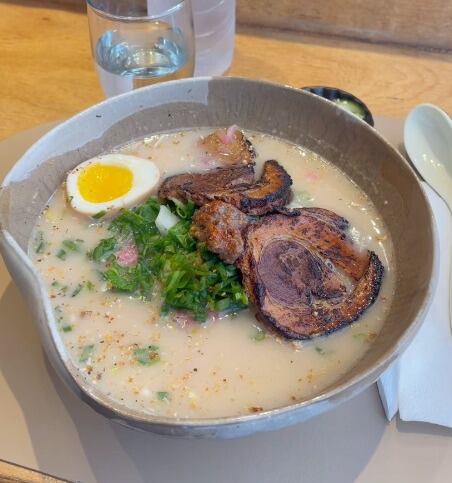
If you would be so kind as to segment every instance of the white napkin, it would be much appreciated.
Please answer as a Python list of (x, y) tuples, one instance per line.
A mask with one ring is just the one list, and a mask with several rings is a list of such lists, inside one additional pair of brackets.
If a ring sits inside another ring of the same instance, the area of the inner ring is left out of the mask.
[(422, 326), (409, 346), (398, 361), (383, 374), (378, 382), (378, 389), (388, 420), (391, 420), (398, 411), (401, 419), (407, 421), (422, 421), (452, 427), (452, 337), (449, 319), (449, 266), (451, 257), (452, 219), (446, 204), (435, 192), (424, 183), (422, 183), (432, 207), (439, 236), (440, 266), (437, 286), (429, 309)]

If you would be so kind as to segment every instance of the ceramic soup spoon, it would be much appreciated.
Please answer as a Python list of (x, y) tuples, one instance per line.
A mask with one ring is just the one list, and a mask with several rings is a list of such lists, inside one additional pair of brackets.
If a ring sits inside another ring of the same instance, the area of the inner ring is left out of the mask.
[[(414, 108), (409, 114), (405, 122), (404, 131), (404, 142), (406, 150), (411, 160), (425, 181), (438, 193), (448, 206), (452, 215), (452, 121), (446, 113), (434, 105), (428, 104), (421, 104)], [(449, 304), (450, 321), (452, 326), (452, 260), (450, 269)]]

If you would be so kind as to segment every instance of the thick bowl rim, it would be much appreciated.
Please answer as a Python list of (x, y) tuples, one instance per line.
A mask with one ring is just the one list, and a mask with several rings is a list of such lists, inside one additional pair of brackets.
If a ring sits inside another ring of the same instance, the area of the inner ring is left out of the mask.
[[(310, 96), (318, 102), (323, 102), (344, 115), (350, 116), (355, 122), (359, 122), (383, 143), (409, 171), (418, 185), (429, 213), (432, 229), (432, 244), (433, 258), (431, 275), (425, 297), (417, 313), (405, 331), (380, 357), (376, 363), (335, 387), (307, 400), (248, 415), (229, 416), (209, 418), (176, 418), (156, 416), (130, 409), (104, 396), (100, 397), (89, 390), (89, 384), (82, 384), (77, 380), (65, 361), (61, 360), (73, 386), (71, 389), (88, 397), (88, 402), (92, 401), (113, 414), (119, 419), (151, 426), (157, 425), (171, 427), (215, 428), (236, 425), (247, 422), (256, 422), (298, 411), (309, 406), (313, 406), (333, 398), (337, 401), (344, 401), (377, 380), (385, 368), (399, 356), (401, 351), (413, 338), (419, 328), (429, 306), (436, 285), (439, 268), (439, 239), (431, 207), (424, 190), (414, 170), (403, 156), (371, 126), (327, 100), (316, 95), (291, 86), (264, 80), (258, 80), (240, 77), (196, 77), (165, 82), (164, 85), (187, 85), (191, 83), (227, 82), (248, 83), (259, 85), (268, 85), (279, 89), (293, 91), (300, 95)], [(143, 91), (148, 92), (161, 87), (163, 83), (131, 91), (98, 103), (76, 114), (49, 131), (31, 146), (13, 166), (3, 180), (0, 189), (6, 187), (12, 180), (21, 163), (52, 136), (79, 117), (95, 111), (104, 106), (113, 104), (125, 98), (139, 95)], [(44, 287), (40, 276), (27, 254), (19, 247), (10, 233), (3, 228), (0, 232), (4, 240), (17, 255), (38, 282), (40, 289), (40, 294), (44, 300), (49, 297)], [(47, 325), (49, 329), (54, 313), (48, 313), (46, 306)], [(55, 346), (59, 345), (52, 335), (51, 341)], [(359, 388), (360, 383), (366, 383), (365, 387)], [(60, 350), (57, 355), (62, 359)]]

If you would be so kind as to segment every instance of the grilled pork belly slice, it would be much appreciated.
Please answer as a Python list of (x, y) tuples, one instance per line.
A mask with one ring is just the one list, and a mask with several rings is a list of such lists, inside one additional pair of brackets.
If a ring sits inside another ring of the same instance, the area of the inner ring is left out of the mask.
[(264, 163), (262, 175), (258, 181), (254, 182), (254, 174), (253, 167), (249, 165), (220, 168), (201, 173), (188, 173), (174, 176), (165, 180), (161, 186), (158, 194), (160, 198), (165, 199), (175, 198), (184, 201), (191, 200), (200, 207), (211, 201), (218, 200), (231, 204), (245, 213), (253, 215), (261, 215), (272, 212), (288, 203), (291, 196), (292, 179), (281, 165), (276, 160), (269, 160)]
[(270, 324), (287, 338), (304, 339), (329, 333), (353, 322), (375, 301), (380, 289), (384, 269), (376, 253), (359, 249), (347, 236), (348, 221), (331, 211), (319, 208), (303, 208), (280, 214), (267, 215), (257, 220), (252, 219), (233, 206), (221, 201), (214, 201), (203, 206), (193, 217), (192, 234), (198, 239), (204, 241), (209, 249), (217, 254), (227, 263), (236, 263), (242, 274), (242, 279), (248, 296), (255, 306), (258, 318)]
[(327, 210), (311, 209), (301, 209), (291, 216), (280, 214), (264, 216), (259, 222), (250, 224), (243, 230), (244, 252), (237, 262), (247, 294), (256, 307), (258, 318), (270, 324), (289, 339), (305, 339), (329, 333), (353, 322), (375, 301), (380, 289), (384, 268), (376, 254), (356, 247), (345, 235), (346, 220)]
[(205, 205), (195, 212), (191, 229), (191, 234), (199, 240), (205, 242), (208, 249), (213, 252), (219, 255), (222, 260), (230, 264), (234, 263), (243, 252), (244, 248), (244, 241), (242, 236), (242, 232), (249, 222), (249, 217), (232, 205), (219, 200), (216, 200)]
[(199, 173), (186, 173), (170, 177), (164, 180), (158, 191), (158, 196), (163, 199), (177, 199), (183, 201), (191, 200), (200, 205), (205, 204), (216, 196), (221, 196), (221, 193), (230, 191), (236, 189), (246, 189), (254, 183), (254, 169), (252, 165), (241, 166), (223, 167)]

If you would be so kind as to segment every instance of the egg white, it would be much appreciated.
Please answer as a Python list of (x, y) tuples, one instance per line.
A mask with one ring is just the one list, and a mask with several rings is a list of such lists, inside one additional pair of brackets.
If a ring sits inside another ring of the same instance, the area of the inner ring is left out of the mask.
[[(83, 214), (91, 216), (98, 214), (99, 212), (106, 211), (106, 216), (110, 216), (116, 213), (121, 209), (130, 207), (140, 203), (149, 196), (159, 181), (160, 177), (160, 173), (157, 167), (152, 161), (135, 156), (118, 154), (109, 154), (92, 158), (78, 165), (67, 175), (66, 184), (66, 189), (69, 202), (72, 208), (76, 211)], [(105, 202), (96, 203), (86, 200), (81, 194), (78, 187), (78, 179), (83, 170), (93, 164), (101, 164), (126, 168), (132, 172), (133, 176), (132, 187), (127, 193), (112, 200)]]

